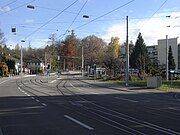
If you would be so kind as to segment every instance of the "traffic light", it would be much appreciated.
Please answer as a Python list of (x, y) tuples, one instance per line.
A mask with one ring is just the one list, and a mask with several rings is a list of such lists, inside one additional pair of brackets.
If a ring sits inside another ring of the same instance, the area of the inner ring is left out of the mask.
[(11, 29), (14, 34), (16, 32), (16, 28), (14, 27)]

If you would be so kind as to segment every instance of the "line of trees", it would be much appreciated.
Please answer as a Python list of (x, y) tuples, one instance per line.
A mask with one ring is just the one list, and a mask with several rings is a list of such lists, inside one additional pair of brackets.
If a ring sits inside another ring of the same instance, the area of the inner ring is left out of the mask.
[[(117, 37), (112, 37), (109, 43), (104, 42), (102, 39), (94, 35), (90, 35), (81, 39), (77, 37), (73, 31), (62, 40), (63, 41), (58, 40), (56, 34), (50, 34), (48, 44), (45, 48), (41, 48), (33, 49), (30, 43), (28, 48), (23, 48), (23, 59), (24, 63), (31, 58), (37, 58), (46, 64), (49, 63), (51, 64), (51, 69), (56, 72), (59, 67), (63, 70), (70, 69), (68, 70), (81, 69), (82, 46), (84, 49), (84, 58), (85, 64), (84, 62), (85, 67), (89, 66), (93, 66), (95, 63), (97, 67), (103, 67), (107, 69), (109, 75), (116, 77), (120, 75), (120, 74), (124, 74), (125, 66), (125, 51), (126, 43), (120, 43), (120, 39)], [(131, 40), (129, 44), (130, 51), (129, 49), (130, 59), (130, 68), (137, 69), (139, 70), (139, 74), (144, 78), (148, 73), (153, 75), (160, 72), (159, 66), (153, 64), (150, 59), (148, 55), (147, 48), (141, 33), (139, 33), (136, 41), (135, 46)], [(1, 66), (3, 62), (8, 68), (7, 73), (10, 69), (14, 69), (15, 61), (8, 56), (10, 56), (20, 61), (20, 46), (17, 44), (14, 49), (7, 48), (5, 41), (4, 35), (0, 30), (0, 48), (1, 56), (0, 58)], [(171, 46), (169, 49), (169, 69), (175, 69), (175, 64), (173, 56)], [(58, 56), (60, 56), (60, 60), (58, 60)]]

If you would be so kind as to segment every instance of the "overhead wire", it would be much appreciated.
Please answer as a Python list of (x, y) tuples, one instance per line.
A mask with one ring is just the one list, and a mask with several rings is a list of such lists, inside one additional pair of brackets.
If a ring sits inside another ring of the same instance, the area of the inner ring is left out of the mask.
[(34, 31), (25, 37), (25, 39), (26, 39), (35, 33), (40, 30), (40, 29), (48, 24), (60, 15), (66, 10), (76, 3), (78, 0), (75, 0), (75, 1), (65, 8), (59, 13), (53, 17), (49, 20), (39, 27)]
[(2, 6), (1, 7), (1, 8), (6, 7), (18, 1), (19, 0), (16, 0), (12, 1)]
[(142, 23), (142, 25), (138, 32), (139, 34), (140, 31), (146, 24), (148, 22), (152, 19), (155, 14), (165, 5), (168, 0), (165, 0), (155, 12), (150, 16), (149, 20), (145, 23), (143, 25)]
[(64, 36), (74, 23), (77, 18), (87, 3), (89, 1), (87, 0), (85, 2), (79, 11), (76, 15), (72, 22), (67, 29), (64, 34), (63, 34), (58, 37)]
[(98, 19), (103, 17), (121, 8), (128, 5), (136, 0), (132, 0), (128, 2), (112, 10), (108, 12), (93, 19), (86, 23), (79, 26), (73, 29), (75, 30), (87, 25), (95, 21), (95, 20), (99, 20)]
[[(93, 22), (99, 22), (112, 21), (116, 21), (117, 19), (117, 21), (121, 20), (125, 20), (125, 18), (113, 18), (107, 19), (109, 18), (106, 19), (96, 20)], [(134, 17), (130, 18), (130, 20), (139, 20), (148, 19), (152, 18), (150, 19), (155, 18), (161, 18), (165, 16), (160, 16), (158, 17), (139, 17), (141, 18), (136, 17), (138, 18)], [(66, 23), (70, 23), (73, 21), (58, 21), (56, 22), (52, 22), (48, 24), (51, 24)], [(15, 24), (11, 23), (9, 24), (5, 24), (8, 25), (28, 25), (25, 23), (17, 23)], [(39, 24), (43, 24), (46, 22), (38, 22), (34, 23), (30, 23), (33, 25)], [(89, 21), (74, 21), (78, 23), (88, 22)]]
[(16, 7), (2, 13), (0, 15), (7, 14), (5, 13), (11, 12), (26, 5), (31, 3), (37, 0), (31, 0), (31, 1), (24, 3)]

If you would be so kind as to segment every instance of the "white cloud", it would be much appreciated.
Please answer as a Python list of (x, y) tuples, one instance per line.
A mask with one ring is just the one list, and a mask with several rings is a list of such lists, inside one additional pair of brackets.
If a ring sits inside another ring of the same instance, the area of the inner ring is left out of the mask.
[(6, 7), (0, 7), (0, 11), (3, 12), (7, 12), (11, 10), (12, 9), (8, 6), (4, 6)]
[[(171, 15), (171, 18), (166, 18), (167, 14), (168, 13), (162, 13), (156, 14), (153, 18), (149, 19), (134, 20), (130, 18), (129, 25), (129, 40), (131, 40), (135, 43), (136, 40), (139, 32), (141, 32), (143, 37), (146, 44), (146, 45), (150, 45), (157, 44), (157, 40), (165, 38), (167, 34), (168, 34), (170, 38), (172, 38), (180, 36), (180, 23), (179, 25), (180, 17), (180, 12), (172, 12), (172, 13), (168, 15)], [(120, 38), (121, 42), (121, 43), (125, 41), (126, 37), (126, 22), (122, 23), (113, 25), (108, 28), (105, 35), (102, 35), (102, 37), (105, 41), (109, 42), (111, 37), (113, 36), (117, 36)], [(170, 28), (166, 27), (166, 26), (170, 25)]]

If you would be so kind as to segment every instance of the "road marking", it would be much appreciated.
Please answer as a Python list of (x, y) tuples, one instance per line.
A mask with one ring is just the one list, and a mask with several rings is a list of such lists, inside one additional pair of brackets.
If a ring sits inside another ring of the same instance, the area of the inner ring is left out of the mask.
[(57, 81), (58, 80), (53, 80), (49, 83), (53, 83)]
[(179, 111), (180, 111), (180, 108), (178, 107), (168, 107), (168, 109)]
[(138, 101), (125, 98), (116, 97), (114, 98), (119, 99), (131, 102), (137, 103)]
[[(100, 94), (95, 92), (94, 92), (90, 92), (90, 94)], [(87, 94), (88, 94), (88, 93), (87, 92)]]
[(31, 97), (31, 99), (36, 99), (33, 97)]
[(78, 124), (89, 130), (93, 130), (95, 129), (91, 127), (73, 118), (67, 115), (64, 115), (64, 117), (76, 123), (77, 124)]
[(37, 99), (36, 100), (37, 102), (41, 102)]
[(10, 80), (11, 79), (6, 79), (8, 80), (5, 80), (1, 82), (0, 83), (1, 84), (2, 84)]
[(3, 134), (1, 127), (0, 128), (0, 135), (4, 135)]
[(40, 103), (44, 106), (48, 106), (44, 103)]

